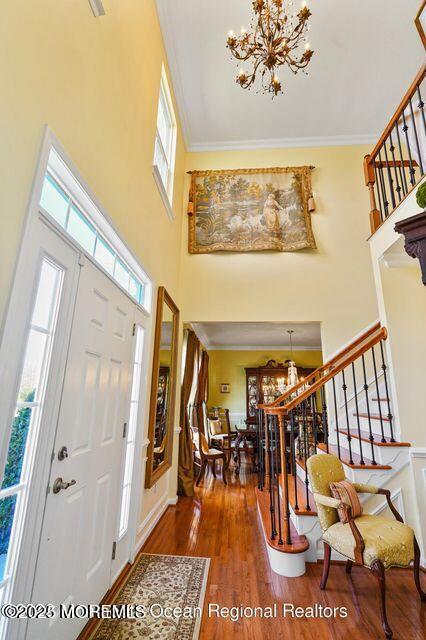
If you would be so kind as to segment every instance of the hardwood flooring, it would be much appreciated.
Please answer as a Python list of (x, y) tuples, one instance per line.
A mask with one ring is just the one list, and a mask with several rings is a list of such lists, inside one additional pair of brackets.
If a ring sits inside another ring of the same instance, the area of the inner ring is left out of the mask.
[[(322, 564), (310, 564), (304, 577), (289, 579), (278, 576), (270, 569), (256, 506), (255, 490), (256, 476), (248, 472), (243, 462), (239, 478), (230, 467), (227, 487), (219, 480), (207, 475), (196, 490), (195, 498), (181, 498), (176, 506), (168, 508), (143, 548), (144, 552), (211, 557), (211, 563), (200, 636), (200, 640), (345, 640), (378, 640), (384, 638), (380, 622), (378, 589), (375, 578), (366, 569), (354, 567), (351, 576), (346, 575), (344, 565), (332, 564), (326, 592), (320, 591), (319, 587)], [(421, 605), (414, 583), (412, 571), (395, 569), (386, 572), (388, 617), (394, 632), (394, 640), (426, 640), (426, 604)], [(276, 618), (242, 618), (236, 622), (208, 614), (208, 603), (230, 608), (241, 605), (252, 607), (267, 607), (277, 603), (279, 614)], [(326, 607), (347, 607), (347, 618), (283, 618), (280, 613), (283, 602), (310, 608), (316, 604)], [(426, 575), (422, 574), (423, 584), (426, 583)]]

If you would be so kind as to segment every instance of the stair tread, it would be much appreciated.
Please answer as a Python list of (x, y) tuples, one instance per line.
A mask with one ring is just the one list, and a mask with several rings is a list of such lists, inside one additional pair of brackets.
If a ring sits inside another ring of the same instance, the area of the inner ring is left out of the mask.
[[(374, 445), (384, 447), (409, 447), (412, 445), (407, 442), (390, 442), (390, 440), (385, 442), (381, 442), (381, 435), (373, 432), (374, 441)], [(359, 436), (357, 429), (350, 429), (350, 433), (351, 437), (370, 443), (369, 432), (364, 430), (360, 430), (361, 438)], [(347, 432), (343, 429), (339, 429), (338, 432), (343, 435), (347, 436)]]
[(388, 402), (391, 400), (388, 398), (381, 397), (379, 398), (375, 397), (371, 399), (373, 400), (371, 401), (378, 402)]
[(296, 498), (294, 478), (292, 474), (288, 474), (289, 496), (289, 502), (295, 514), (299, 516), (316, 516), (315, 503), (313, 496), (310, 490), (308, 490), (310, 510), (307, 509), (306, 498), (306, 484), (296, 475), (298, 503), (298, 509), (295, 508), (296, 502)]
[[(382, 413), (382, 417), (381, 419), (379, 414), (376, 414), (370, 413), (370, 418), (373, 420), (378, 420), (382, 419), (385, 422), (390, 422), (389, 418), (386, 415), (385, 417)], [(353, 413), (353, 416), (357, 416), (364, 418), (368, 418), (368, 413), (355, 413), (357, 412)]]
[[(341, 446), (340, 447), (340, 458), (341, 462), (347, 466), (354, 469), (377, 469), (390, 470), (392, 467), (389, 465), (384, 465), (377, 463), (375, 466), (372, 461), (364, 456), (364, 465), (361, 464), (361, 458), (356, 452), (352, 451), (352, 456), (353, 464), (349, 463), (350, 457), (349, 450)], [(337, 445), (328, 444), (329, 453), (330, 453), (338, 457), (338, 450)], [(323, 451), (327, 453), (327, 445), (322, 443), (318, 443), (317, 447)]]

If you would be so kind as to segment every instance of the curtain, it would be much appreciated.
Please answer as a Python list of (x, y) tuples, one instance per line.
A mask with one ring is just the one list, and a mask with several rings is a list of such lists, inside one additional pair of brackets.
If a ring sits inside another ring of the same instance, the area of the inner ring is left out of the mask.
[(184, 373), (181, 392), (180, 423), (181, 431), (179, 437), (178, 485), (178, 493), (181, 495), (190, 496), (194, 495), (193, 449), (192, 436), (188, 411), (188, 405), (190, 400), (196, 369), (198, 363), (200, 344), (196, 334), (190, 330), (187, 336), (187, 344)]
[(196, 426), (201, 433), (205, 433), (205, 409), (208, 399), (208, 377), (209, 357), (207, 351), (202, 351), (201, 360), (198, 377), (197, 392), (195, 398), (196, 422)]

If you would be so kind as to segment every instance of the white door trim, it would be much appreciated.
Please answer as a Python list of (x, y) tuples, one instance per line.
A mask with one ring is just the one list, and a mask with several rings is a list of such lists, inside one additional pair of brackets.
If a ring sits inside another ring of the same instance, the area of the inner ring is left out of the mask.
[[(72, 314), (77, 291), (79, 270), (79, 254), (85, 253), (50, 220), (46, 219), (38, 209), (45, 174), (51, 149), (55, 150), (83, 188), (148, 277), (147, 271), (119, 235), (105, 210), (100, 204), (51, 130), (46, 126), (34, 176), (16, 266), (0, 336), (0, 415), (4, 417), (3, 427), (0, 432), (0, 477), (3, 476), (8, 446), (10, 421), (12, 417), (24, 352), (26, 331), (27, 333), (36, 288), (29, 289), (28, 283), (33, 281), (37, 261), (40, 257), (39, 249), (34, 246), (34, 232), (41, 219), (76, 252), (72, 283), (67, 300), (63, 300), (60, 326), (56, 335), (50, 370), (50, 378), (56, 381), (46, 397), (46, 409), (50, 416), (46, 423), (51, 427), (41, 432), (37, 448), (37, 462), (32, 479), (32, 496), (27, 512), (18, 565), (10, 600), (29, 603), (33, 581), (42, 524), (46, 489), (49, 477), (50, 459), (54, 441), (68, 345), (72, 323)], [(131, 517), (129, 521), (129, 560), (132, 561), (137, 533), (137, 518), (140, 508), (143, 468), (140, 460), (142, 453), (143, 427), (146, 415), (148, 365), (152, 349), (152, 325), (151, 302), (148, 309), (142, 309), (133, 299), (134, 304), (147, 316), (144, 361), (140, 393), (141, 410), (139, 414), (131, 499)], [(8, 640), (16, 640), (19, 636), (18, 626), (8, 628)], [(150, 279), (150, 298), (156, 284)]]

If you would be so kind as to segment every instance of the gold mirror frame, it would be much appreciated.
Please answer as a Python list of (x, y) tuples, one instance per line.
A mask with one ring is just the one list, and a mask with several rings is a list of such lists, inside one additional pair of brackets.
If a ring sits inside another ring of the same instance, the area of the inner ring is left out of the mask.
[(423, 0), (419, 10), (415, 19), (415, 23), (425, 50), (426, 48), (426, 35), (424, 27), (423, 28), (422, 18), (426, 13), (426, 0)]
[[(179, 310), (163, 286), (158, 288), (153, 363), (150, 402), (148, 437), (149, 441), (147, 456), (145, 482), (145, 488), (151, 488), (172, 465), (173, 442), (175, 405), (177, 378), (178, 336), (179, 326)], [(155, 428), (156, 424), (157, 398), (160, 370), (160, 354), (163, 314), (165, 304), (169, 308), (173, 316), (170, 375), (169, 380), (169, 399), (167, 407), (165, 456), (163, 461), (154, 470)]]

